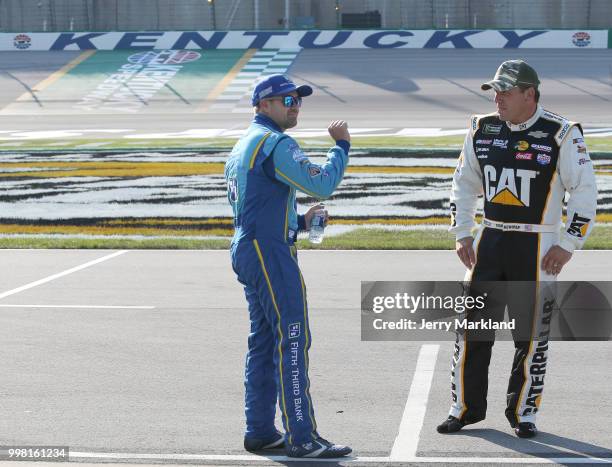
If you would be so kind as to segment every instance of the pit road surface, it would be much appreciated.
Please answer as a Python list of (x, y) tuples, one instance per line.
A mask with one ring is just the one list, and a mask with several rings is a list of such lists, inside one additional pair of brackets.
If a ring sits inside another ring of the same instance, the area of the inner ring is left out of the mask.
[[(0, 369), (2, 373), (0, 445), (67, 445), (89, 462), (93, 453), (132, 453), (124, 462), (143, 461), (135, 455), (150, 454), (174, 463), (189, 461), (176, 455), (193, 454), (199, 463), (254, 463), (241, 448), (244, 424), (242, 376), (248, 324), (246, 305), (225, 251), (176, 251), (2, 250), (0, 256), (3, 266), (0, 280)], [(533, 440), (520, 440), (512, 434), (504, 417), (505, 390), (514, 348), (508, 341), (495, 344), (490, 374), (488, 419), (453, 436), (437, 435), (434, 427), (446, 417), (450, 399), (449, 374), (453, 342), (361, 342), (360, 337), (360, 280), (455, 280), (463, 276), (463, 269), (452, 251), (303, 251), (299, 256), (308, 290), (313, 341), (311, 365), (312, 392), (320, 434), (334, 441), (353, 445), (356, 455), (366, 463), (387, 461), (397, 445), (415, 444), (412, 457), (395, 459), (415, 462), (486, 463), (494, 459), (533, 460), (576, 456), (612, 458), (609, 431), (612, 414), (609, 375), (612, 347), (609, 342), (552, 342), (543, 405), (538, 421), (541, 434)], [(559, 280), (610, 280), (611, 251), (578, 251)], [(410, 425), (399, 428), (408, 399), (424, 406), (422, 419), (409, 416)], [(429, 378), (430, 388), (421, 399), (410, 388)], [(424, 351), (434, 356), (430, 365), (416, 369)]]

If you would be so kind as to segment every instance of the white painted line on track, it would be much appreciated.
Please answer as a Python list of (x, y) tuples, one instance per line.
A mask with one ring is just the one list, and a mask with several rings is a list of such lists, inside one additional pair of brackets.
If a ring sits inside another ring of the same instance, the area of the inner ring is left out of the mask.
[(209, 455), (187, 454), (177, 454), (121, 453), (83, 452), (74, 452), (70, 451), (70, 460), (79, 459), (100, 459), (143, 460), (168, 461), (218, 461), (241, 462), (267, 462), (271, 461), (282, 462), (307, 462), (311, 463), (316, 462), (331, 462), (335, 463), (342, 462), (389, 462), (389, 457), (351, 457), (328, 459), (296, 458), (280, 455), (259, 456), (255, 455), (231, 455), (215, 454)]
[[(551, 458), (538, 457), (534, 455), (534, 457), (441, 457), (414, 457), (400, 462), (402, 465), (406, 463), (416, 463), (467, 464), (471, 463), (480, 464), (612, 464), (612, 459), (604, 459), (592, 457), (571, 457), (563, 458), (559, 457)], [(397, 461), (389, 461), (392, 463)]]
[(97, 259), (72, 268), (36, 281), (29, 283), (17, 288), (1, 293), (0, 294), (0, 299), (13, 295), (37, 286), (44, 284), (73, 273), (116, 257), (124, 254), (128, 252), (128, 250), (121, 250)]
[(225, 455), (172, 454), (126, 453), (86, 452), (74, 452), (70, 451), (70, 461), (93, 459), (121, 460), (125, 462), (145, 460), (178, 462), (183, 461), (205, 461), (212, 462), (216, 461), (235, 462), (302, 462), (357, 463), (376, 463), (395, 464), (420, 463), (465, 464), (469, 463), (482, 464), (605, 464), (612, 464), (612, 459), (608, 458), (586, 457), (552, 457), (548, 458), (535, 456), (531, 457), (412, 457), (400, 460), (395, 460), (388, 457), (350, 457), (330, 459), (295, 458), (284, 456)]
[(419, 439), (425, 416), (429, 394), (433, 378), (438, 352), (440, 346), (428, 344), (421, 346), (412, 382), (397, 436), (394, 442), (390, 455), (390, 459), (394, 461), (405, 461), (415, 458), (417, 451)]
[(157, 308), (154, 306), (138, 306), (102, 305), (53, 305), (19, 304), (0, 304), (0, 308), (56, 308), (60, 309), (64, 308), (71, 309), (142, 309), (151, 310)]

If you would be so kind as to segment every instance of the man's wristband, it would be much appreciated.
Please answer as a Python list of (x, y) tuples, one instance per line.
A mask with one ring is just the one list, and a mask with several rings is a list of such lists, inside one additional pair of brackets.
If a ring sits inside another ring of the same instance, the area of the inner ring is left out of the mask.
[(305, 215), (299, 215), (297, 216), (298, 224), (298, 231), (302, 231), (306, 230), (306, 226)]
[(346, 140), (341, 139), (336, 141), (336, 145), (343, 149), (343, 150), (347, 156), (348, 155), (350, 148), (350, 143)]

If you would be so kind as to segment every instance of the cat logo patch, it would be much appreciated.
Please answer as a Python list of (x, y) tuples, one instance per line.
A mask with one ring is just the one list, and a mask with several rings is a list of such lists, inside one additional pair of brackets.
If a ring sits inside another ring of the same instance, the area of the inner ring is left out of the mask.
[(567, 231), (571, 235), (572, 235), (578, 238), (583, 238), (586, 236), (588, 229), (588, 225), (591, 219), (582, 217), (575, 213), (572, 220), (570, 226)]

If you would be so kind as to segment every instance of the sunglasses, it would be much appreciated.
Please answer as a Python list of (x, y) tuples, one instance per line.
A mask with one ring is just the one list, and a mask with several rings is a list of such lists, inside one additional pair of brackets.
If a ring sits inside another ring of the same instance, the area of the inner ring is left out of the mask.
[(301, 107), (302, 101), (302, 97), (298, 96), (294, 96), (288, 95), (289, 96), (284, 96), (276, 98), (271, 98), (268, 100), (278, 100), (282, 101), (284, 107), (285, 107), (289, 108), (294, 106)]

